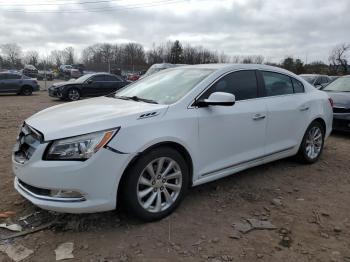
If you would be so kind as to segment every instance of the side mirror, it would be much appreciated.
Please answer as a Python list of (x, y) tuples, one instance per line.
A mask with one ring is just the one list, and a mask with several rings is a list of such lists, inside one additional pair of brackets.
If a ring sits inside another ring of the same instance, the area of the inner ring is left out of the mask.
[(320, 84), (315, 84), (315, 88), (318, 89), (322, 89), (324, 87)]
[(196, 101), (195, 105), (199, 107), (216, 106), (231, 106), (235, 104), (235, 96), (232, 94), (224, 92), (215, 92), (211, 94), (208, 99), (203, 99)]
[(87, 79), (87, 84), (90, 84), (94, 82), (92, 81), (94, 80), (90, 79), (88, 81)]

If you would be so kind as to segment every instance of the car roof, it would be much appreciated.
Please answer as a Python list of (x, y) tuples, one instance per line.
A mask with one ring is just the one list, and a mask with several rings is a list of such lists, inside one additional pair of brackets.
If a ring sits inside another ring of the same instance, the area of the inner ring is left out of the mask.
[(259, 64), (200, 64), (196, 65), (187, 65), (176, 68), (192, 68), (205, 69), (209, 69), (217, 71), (224, 71), (243, 70), (247, 69), (248, 70), (258, 70), (256, 69), (263, 70), (272, 71), (291, 75), (296, 76), (295, 74), (282, 68), (267, 65)]

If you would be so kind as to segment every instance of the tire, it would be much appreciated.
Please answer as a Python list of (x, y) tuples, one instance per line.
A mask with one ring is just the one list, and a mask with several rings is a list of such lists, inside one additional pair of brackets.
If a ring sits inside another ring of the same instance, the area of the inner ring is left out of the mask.
[(324, 142), (325, 131), (323, 127), (318, 121), (315, 121), (310, 124), (305, 133), (297, 155), (297, 159), (301, 162), (303, 163), (310, 164), (314, 163), (318, 160), (321, 155), (323, 150)]
[(68, 88), (67, 95), (67, 99), (70, 101), (78, 101), (81, 97), (81, 95), (80, 90), (79, 90), (76, 88), (70, 88), (69, 90)]
[[(122, 185), (122, 198), (126, 208), (131, 214), (144, 221), (153, 221), (161, 219), (173, 212), (178, 206), (187, 192), (189, 183), (189, 168), (186, 162), (180, 153), (174, 149), (169, 147), (159, 147), (143, 155), (127, 170), (124, 182)], [(155, 176), (152, 177), (150, 170), (153, 170)], [(162, 167), (158, 170), (158, 166)], [(169, 170), (170, 163), (172, 164)]]
[(32, 87), (28, 86), (23, 86), (21, 89), (21, 95), (28, 96), (32, 95), (33, 89)]

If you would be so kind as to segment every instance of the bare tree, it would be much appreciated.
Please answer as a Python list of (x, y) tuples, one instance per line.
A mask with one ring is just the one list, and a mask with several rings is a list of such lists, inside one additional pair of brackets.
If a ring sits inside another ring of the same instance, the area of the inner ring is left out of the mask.
[(221, 52), (219, 56), (219, 61), (217, 62), (222, 63), (229, 63), (230, 61), (230, 57), (223, 52)]
[(74, 48), (70, 46), (71, 47), (66, 47), (63, 51), (63, 55), (65, 64), (74, 64), (75, 58), (75, 52)]
[(53, 50), (50, 55), (51, 57), (52, 62), (58, 67), (61, 65), (62, 65), (63, 61), (63, 52), (60, 50)]
[(132, 71), (134, 71), (134, 67), (136, 63), (141, 63), (145, 62), (145, 54), (143, 46), (137, 43), (127, 43), (124, 48), (125, 56), (127, 63), (128, 64), (132, 66)]
[(7, 60), (9, 61), (10, 65), (16, 67), (20, 62), (22, 52), (21, 48), (18, 44), (14, 43), (8, 43), (0, 46), (1, 50), (1, 51)]
[(345, 75), (347, 72), (347, 59), (346, 54), (349, 49), (350, 49), (350, 45), (345, 43), (343, 43), (336, 46), (332, 49), (330, 54), (329, 57), (329, 61), (335, 73), (337, 73), (340, 69)]
[(36, 67), (39, 61), (39, 53), (37, 51), (33, 50), (30, 50), (26, 52), (25, 57), (25, 63), (30, 64)]
[(232, 63), (241, 63), (241, 57), (239, 55), (236, 55), (232, 56), (230, 60), (231, 60)]

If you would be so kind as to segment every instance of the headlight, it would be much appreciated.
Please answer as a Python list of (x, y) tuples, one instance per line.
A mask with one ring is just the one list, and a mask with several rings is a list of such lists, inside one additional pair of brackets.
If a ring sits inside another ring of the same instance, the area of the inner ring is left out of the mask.
[(88, 159), (94, 154), (101, 148), (108, 143), (119, 130), (119, 128), (111, 130), (97, 132), (70, 138), (57, 140), (53, 142), (46, 152), (45, 160), (78, 160), (83, 161)]

